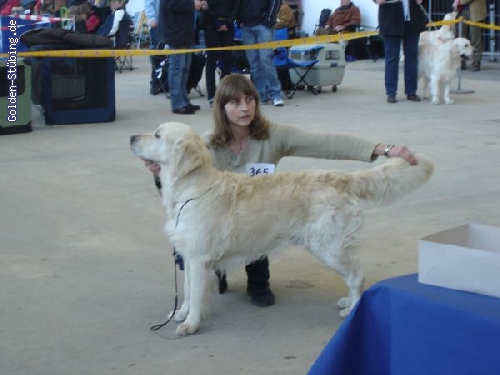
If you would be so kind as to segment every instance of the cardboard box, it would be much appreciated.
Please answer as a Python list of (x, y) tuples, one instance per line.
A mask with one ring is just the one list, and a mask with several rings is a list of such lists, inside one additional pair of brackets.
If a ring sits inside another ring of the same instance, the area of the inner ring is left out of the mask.
[(454, 289), (468, 291), (492, 296), (500, 297), (500, 228), (490, 226), (474, 224), (467, 224), (433, 234), (419, 240), (418, 249), (418, 282)]

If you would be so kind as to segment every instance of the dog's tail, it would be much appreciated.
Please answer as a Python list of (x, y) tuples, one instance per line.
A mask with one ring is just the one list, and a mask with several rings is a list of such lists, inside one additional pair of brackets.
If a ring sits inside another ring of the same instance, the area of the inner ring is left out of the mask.
[(356, 172), (352, 173), (348, 190), (351, 194), (358, 197), (362, 200), (377, 205), (382, 205), (393, 201), (424, 185), (429, 179), (434, 169), (432, 162), (422, 155), (416, 155), (418, 161), (418, 165), (411, 165), (405, 160), (401, 158), (391, 158), (385, 163), (368, 170)]

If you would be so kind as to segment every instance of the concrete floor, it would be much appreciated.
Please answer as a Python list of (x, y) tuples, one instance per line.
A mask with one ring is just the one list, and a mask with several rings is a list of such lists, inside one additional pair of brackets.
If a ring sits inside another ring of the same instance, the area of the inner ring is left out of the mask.
[[(154, 334), (148, 327), (162, 322), (174, 303), (173, 259), (162, 230), (164, 213), (150, 174), (129, 150), (129, 135), (148, 132), (167, 120), (183, 120), (201, 132), (211, 127), (211, 112), (205, 99), (192, 92), (193, 102), (203, 107), (195, 116), (172, 115), (166, 97), (148, 95), (149, 67), (147, 58), (135, 58), (136, 70), (116, 75), (117, 119), (112, 123), (57, 126), (46, 126), (37, 108), (32, 108), (33, 133), (0, 137), (0, 375), (70, 375), (284, 374), (305, 374), (341, 323), (335, 303), (347, 290), (341, 279), (299, 248), (271, 258), (271, 286), (278, 300), (275, 306), (261, 309), (250, 304), (245, 292), (246, 277), (242, 266), (229, 274), (229, 293), (216, 297), (212, 317), (204, 321), (200, 333), (190, 337), (176, 337), (174, 322)], [(426, 154), (435, 162), (436, 170), (429, 184), (393, 206), (367, 211), (361, 253), (368, 286), (384, 278), (417, 272), (417, 239), (440, 230), (469, 222), (500, 225), (500, 123), (499, 100), (500, 64), (484, 63), (482, 72), (462, 72), (461, 93), (451, 95), (457, 102), (452, 106), (431, 106), (428, 101), (417, 103), (405, 101), (400, 87), (400, 102), (394, 105), (385, 103), (383, 61), (358, 61), (347, 65), (345, 77), (335, 94), (325, 87), (323, 93), (300, 92), (281, 109), (266, 105), (263, 112), (274, 121), (315, 130), (347, 133), (387, 143), (407, 144), (414, 151)], [(338, 162), (289, 157), (281, 162), (279, 170), (325, 169), (354, 170), (371, 166), (360, 162)]]

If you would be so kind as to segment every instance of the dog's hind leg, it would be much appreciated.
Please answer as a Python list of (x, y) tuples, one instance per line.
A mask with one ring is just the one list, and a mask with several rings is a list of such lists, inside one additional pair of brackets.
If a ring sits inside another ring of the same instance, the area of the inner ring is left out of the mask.
[(176, 333), (180, 335), (187, 335), (194, 334), (199, 328), (201, 320), (201, 312), (205, 287), (207, 273), (205, 262), (200, 260), (189, 260), (189, 266), (185, 272), (189, 272), (189, 286), (188, 294), (184, 297), (188, 301), (189, 311), (184, 322), (178, 326)]
[(423, 74), (420, 79), (420, 85), (422, 88), (422, 99), (427, 99), (429, 98), (428, 93), (428, 86), (429, 82), (427, 78)]
[(338, 267), (334, 268), (342, 277), (346, 283), (349, 289), (349, 295), (338, 300), (337, 306), (341, 308), (340, 316), (344, 318), (344, 317), (348, 316), (360, 298), (361, 292), (364, 282), (364, 276), (359, 266), (359, 262), (355, 261), (354, 263), (346, 264), (339, 264)]
[(439, 88), (440, 82), (439, 84), (439, 79), (435, 75), (431, 75), (430, 80), (430, 88), (431, 100), (431, 104), (436, 105), (440, 104), (439, 97), (440, 92)]
[(348, 295), (340, 299), (337, 304), (342, 309), (340, 313), (340, 317), (346, 317), (354, 307), (359, 300), (364, 282), (364, 276), (361, 270), (359, 260), (356, 255), (355, 245), (351, 244), (341, 250), (341, 255), (338, 251), (332, 250), (331, 245), (326, 246), (322, 245), (317, 246), (313, 245), (308, 245), (309, 250), (325, 264), (329, 268), (333, 270), (343, 278), (349, 289)]

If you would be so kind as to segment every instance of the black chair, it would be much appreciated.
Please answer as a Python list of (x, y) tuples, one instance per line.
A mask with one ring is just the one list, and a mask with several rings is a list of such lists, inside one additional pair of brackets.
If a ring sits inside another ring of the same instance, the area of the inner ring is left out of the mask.
[[(114, 37), (114, 49), (120, 49), (131, 50), (134, 40), (134, 31), (135, 27), (129, 14), (125, 12), (124, 16), (120, 22), (118, 29)], [(120, 73), (124, 70), (133, 70), (133, 61), (132, 56), (123, 55), (125, 56), (119, 56), (115, 58), (115, 69)]]

